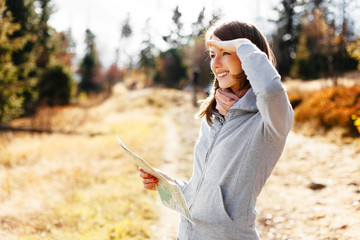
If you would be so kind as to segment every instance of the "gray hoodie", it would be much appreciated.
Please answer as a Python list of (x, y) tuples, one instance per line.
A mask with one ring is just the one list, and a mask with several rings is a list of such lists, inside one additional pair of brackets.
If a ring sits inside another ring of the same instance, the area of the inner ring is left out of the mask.
[(293, 111), (284, 88), (281, 82), (279, 74), (269, 61), (266, 55), (253, 44), (247, 43), (242, 45), (237, 49), (237, 54), (241, 61), (243, 68), (252, 87), (227, 113), (225, 119), (221, 115), (213, 117), (213, 125), (209, 125), (203, 117), (199, 138), (195, 147), (193, 173), (189, 182), (177, 181), (183, 193), (195, 222), (195, 224), (190, 223), (187, 219), (181, 217), (178, 235), (179, 240), (218, 240), (233, 239), (250, 240), (260, 239), (255, 227), (256, 213), (255, 209), (256, 199), (282, 153), (287, 137), (293, 122)]

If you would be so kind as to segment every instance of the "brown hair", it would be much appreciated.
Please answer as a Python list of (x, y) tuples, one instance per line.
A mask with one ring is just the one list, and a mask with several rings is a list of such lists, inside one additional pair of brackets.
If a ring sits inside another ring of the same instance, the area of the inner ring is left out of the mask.
[[(231, 40), (239, 38), (246, 38), (248, 39), (267, 55), (269, 60), (274, 66), (276, 65), (275, 58), (271, 49), (267, 41), (261, 32), (255, 26), (251, 24), (238, 21), (232, 21), (228, 22), (218, 22), (211, 26), (207, 31), (205, 37), (205, 41), (209, 40), (213, 35), (214, 35), (223, 41), (227, 40)], [(197, 118), (201, 118), (205, 116), (208, 123), (213, 124), (211, 119), (215, 112), (216, 108), (215, 92), (219, 87), (219, 83), (216, 76), (213, 81), (213, 86), (208, 97), (204, 100), (203, 100), (198, 113), (196, 116)], [(245, 75), (246, 81), (242, 84), (242, 88), (249, 87), (251, 86)], [(238, 79), (242, 78), (241, 74), (239, 75), (233, 76), (233, 78)]]

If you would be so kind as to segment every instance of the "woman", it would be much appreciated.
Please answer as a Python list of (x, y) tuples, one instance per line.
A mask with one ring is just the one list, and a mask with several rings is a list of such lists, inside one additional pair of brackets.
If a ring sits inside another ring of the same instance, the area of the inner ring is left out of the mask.
[[(237, 239), (246, 240), (260, 239), (255, 226), (256, 215), (255, 206), (257, 197), (271, 173), (283, 150), (287, 136), (291, 128), (293, 120), (293, 111), (284, 88), (281, 83), (280, 77), (273, 65), (273, 56), (268, 43), (262, 34), (255, 26), (243, 22), (233, 21), (215, 25), (207, 31), (206, 38), (211, 60), (211, 69), (215, 76), (212, 92), (200, 108), (199, 117), (203, 118), (200, 131), (200, 136), (195, 146), (193, 174), (189, 182), (174, 180), (181, 188), (195, 222), (194, 225), (185, 218), (181, 217), (178, 236), (180, 240), (192, 239), (201, 240)], [(140, 175), (143, 179), (145, 189), (155, 189), (157, 179), (141, 170)]]

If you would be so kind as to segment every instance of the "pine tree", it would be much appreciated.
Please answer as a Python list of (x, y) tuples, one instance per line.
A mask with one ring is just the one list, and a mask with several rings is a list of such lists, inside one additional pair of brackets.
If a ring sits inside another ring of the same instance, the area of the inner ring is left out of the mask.
[(172, 87), (176, 88), (181, 87), (181, 80), (186, 77), (186, 68), (183, 62), (182, 53), (183, 44), (185, 37), (181, 34), (182, 30), (183, 24), (180, 19), (182, 15), (178, 6), (174, 9), (173, 17), (172, 15), (173, 24), (170, 30), (170, 35), (163, 36), (163, 40), (169, 44), (170, 49), (160, 53), (156, 61), (156, 72), (154, 78), (154, 83), (162, 84), (167, 87)]
[(120, 31), (120, 45), (118, 53), (119, 54), (118, 58), (120, 62), (119, 66), (124, 67), (127, 65), (131, 68), (132, 64), (132, 55), (130, 55), (128, 51), (128, 47), (130, 43), (129, 41), (132, 36), (133, 31), (130, 22), (130, 16), (128, 13), (127, 16), (123, 23), (122, 23)]
[[(189, 37), (190, 39), (189, 44), (183, 47), (183, 60), (188, 69), (191, 69), (190, 75), (189, 79), (190, 79), (193, 85), (204, 87), (209, 85), (209, 83), (211, 80), (211, 75), (209, 66), (210, 62), (206, 47), (204, 43), (204, 38), (203, 34), (206, 29), (210, 26), (212, 22), (216, 19), (215, 14), (213, 14), (213, 18), (208, 22), (205, 18), (205, 7), (203, 7), (199, 13), (196, 21), (192, 23), (193, 32)], [(197, 78), (194, 83), (195, 76)]]
[(6, 11), (5, 0), (0, 0), (0, 67), (1, 71), (0, 72), (0, 124), (5, 124), (12, 119), (16, 117), (22, 113), (22, 108), (21, 108), (23, 99), (20, 95), (22, 88), (21, 84), (18, 81), (16, 73), (17, 73), (16, 68), (12, 61), (12, 53), (22, 48), (25, 42), (23, 37), (16, 37), (10, 38), (9, 36), (13, 35), (15, 31), (19, 31), (21, 25), (12, 23), (12, 18), (11, 13)]
[(147, 80), (145, 84), (148, 85), (150, 84), (150, 80), (152, 73), (153, 75), (155, 64), (155, 50), (156, 52), (155, 46), (152, 41), (151, 39), (150, 28), (150, 19), (147, 19), (146, 23), (143, 30), (147, 38), (142, 41), (143, 48), (140, 52), (140, 54), (139, 65), (146, 75)]
[(45, 69), (49, 67), (50, 61), (50, 57), (53, 52), (55, 47), (52, 44), (52, 36), (50, 32), (52, 31), (51, 27), (47, 24), (50, 17), (53, 12), (53, 8), (50, 4), (51, 0), (36, 0), (39, 5), (38, 10), (39, 8), (39, 13), (38, 20), (36, 28), (37, 37), (36, 48), (36, 53), (37, 57), (36, 62), (37, 67), (41, 69)]
[(97, 52), (95, 40), (95, 36), (90, 29), (86, 29), (85, 36), (86, 51), (83, 60), (82, 60), (79, 72), (81, 76), (81, 81), (79, 85), (80, 89), (88, 93), (91, 92), (95, 92), (100, 90), (100, 86), (97, 78), (100, 65), (98, 58), (98, 54)]
[(34, 0), (6, 0), (6, 13), (10, 13), (12, 16), (12, 22), (18, 24), (19, 28), (8, 36), (12, 40), (20, 38), (24, 41), (23, 45), (12, 52), (12, 61), (16, 68), (16, 73), (15, 73), (18, 83), (23, 87), (19, 94), (23, 97), (23, 107), (25, 115), (35, 112), (35, 104), (37, 95), (36, 88), (37, 82), (36, 55), (34, 51), (36, 40), (35, 28), (37, 21), (37, 15), (34, 9)]
[(21, 37), (26, 41), (23, 47), (12, 53), (12, 60), (16, 66), (20, 67), (19, 72), (19, 76), (20, 80), (28, 79), (29, 76), (34, 69), (28, 69), (34, 67), (34, 56), (32, 52), (34, 48), (36, 39), (34, 35), (35, 34), (36, 14), (34, 10), (34, 0), (6, 0), (6, 9), (5, 13), (10, 13), (12, 16), (12, 22), (19, 24), (20, 27), (9, 36), (10, 39), (15, 39)]
[(163, 40), (169, 44), (170, 48), (174, 49), (182, 47), (181, 46), (185, 38), (182, 34), (182, 30), (183, 24), (180, 19), (182, 15), (183, 14), (179, 11), (179, 7), (177, 6), (174, 10), (172, 18), (173, 22), (173, 25), (171, 26), (170, 33), (167, 35), (163, 36)]
[(199, 14), (196, 22), (192, 23), (192, 32), (191, 36), (196, 36), (200, 37), (206, 28), (204, 21), (205, 19), (205, 7), (203, 7)]
[(289, 75), (290, 68), (293, 62), (296, 50), (296, 46), (298, 39), (300, 22), (299, 18), (299, 13), (296, 12), (295, 9), (298, 4), (296, 0), (282, 0), (280, 6), (277, 10), (279, 14), (279, 19), (275, 21), (277, 27), (277, 34), (273, 35), (273, 39), (274, 43), (273, 48), (278, 63), (279, 71), (282, 75)]
[(161, 84), (167, 87), (176, 88), (180, 87), (180, 80), (186, 76), (186, 68), (183, 63), (178, 50), (173, 48), (163, 52), (161, 52), (157, 60), (156, 65), (156, 73), (154, 77), (154, 82)]

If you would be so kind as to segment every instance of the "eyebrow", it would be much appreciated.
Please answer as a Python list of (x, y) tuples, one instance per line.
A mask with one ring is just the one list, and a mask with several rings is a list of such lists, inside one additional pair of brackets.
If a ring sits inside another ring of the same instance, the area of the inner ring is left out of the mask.
[[(215, 51), (209, 48), (207, 50), (209, 53), (214, 52), (215, 52)], [(224, 52), (224, 50), (223, 49), (219, 49), (220, 52)]]

